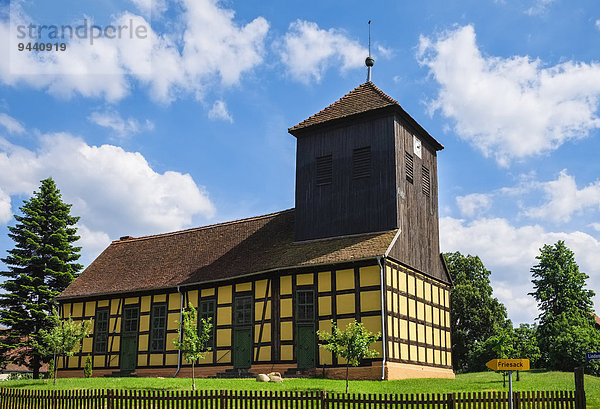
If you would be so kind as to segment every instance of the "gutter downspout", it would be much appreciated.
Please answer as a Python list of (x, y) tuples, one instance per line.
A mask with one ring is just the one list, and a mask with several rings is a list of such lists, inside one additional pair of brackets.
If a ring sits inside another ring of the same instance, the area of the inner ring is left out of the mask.
[(385, 322), (386, 314), (385, 316), (384, 289), (384, 269), (381, 256), (377, 256), (377, 261), (379, 265), (380, 269), (380, 273), (381, 309), (382, 335), (382, 354), (383, 358), (382, 365), (382, 372), (381, 379), (385, 380), (386, 351), (386, 343)]
[[(182, 325), (182, 317), (184, 305), (184, 294), (182, 293), (179, 285), (177, 285), (177, 291), (180, 295), (180, 320), (179, 318), (180, 325), (179, 336), (179, 340), (180, 344), (182, 342), (182, 338), (183, 332), (181, 327)], [(178, 351), (178, 360), (177, 369), (174, 375), (173, 374), (173, 378), (176, 378), (181, 368), (181, 364), (182, 356), (180, 348)]]

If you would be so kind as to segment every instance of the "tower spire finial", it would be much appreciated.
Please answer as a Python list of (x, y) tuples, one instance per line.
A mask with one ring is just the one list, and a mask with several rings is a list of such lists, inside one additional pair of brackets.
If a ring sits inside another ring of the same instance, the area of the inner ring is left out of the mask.
[(369, 33), (369, 54), (365, 61), (365, 65), (367, 66), (367, 82), (371, 82), (371, 68), (372, 68), (374, 64), (374, 60), (371, 56), (371, 31), (370, 27), (371, 23), (371, 20), (368, 21)]

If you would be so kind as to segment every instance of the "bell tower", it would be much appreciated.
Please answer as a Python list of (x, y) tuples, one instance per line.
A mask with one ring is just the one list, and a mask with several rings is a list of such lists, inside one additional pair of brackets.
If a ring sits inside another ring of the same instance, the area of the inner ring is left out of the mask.
[[(288, 130), (297, 140), (295, 211), (295, 240), (300, 241), (399, 229), (389, 255), (406, 264), (421, 271), (444, 274), (439, 249), (438, 204), (437, 189), (437, 153), (444, 147), (416, 122), (400, 105), (371, 82), (366, 81), (332, 104)], [(369, 57), (366, 61), (369, 72), (374, 60)]]

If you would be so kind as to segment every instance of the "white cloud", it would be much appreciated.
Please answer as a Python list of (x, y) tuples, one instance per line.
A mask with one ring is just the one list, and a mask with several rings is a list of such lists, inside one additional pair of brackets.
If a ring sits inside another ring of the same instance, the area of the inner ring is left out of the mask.
[[(76, 225), (77, 229), (77, 234), (80, 238), (76, 245), (82, 248), (82, 257), (79, 262), (87, 266), (93, 261), (95, 257), (103, 251), (110, 243), (111, 239), (107, 233), (100, 231), (92, 231), (84, 224), (80, 222)], [(119, 237), (113, 237), (114, 240)]]
[(4, 127), (9, 133), (13, 133), (20, 134), (25, 132), (25, 129), (21, 123), (14, 118), (4, 113), (0, 113), (0, 125)]
[(556, 0), (533, 0), (533, 2), (532, 6), (525, 10), (525, 14), (527, 14), (533, 16), (542, 14), (547, 11), (548, 6), (554, 2)]
[(320, 29), (316, 23), (302, 20), (297, 20), (291, 24), (280, 45), (279, 52), (282, 60), (292, 78), (305, 83), (321, 81), (326, 71), (331, 67), (339, 67), (341, 71), (364, 66), (364, 60), (368, 54), (367, 49), (363, 47), (355, 40), (350, 39), (343, 31), (332, 28), (328, 30)]
[(214, 120), (222, 120), (227, 121), (232, 123), (233, 119), (228, 110), (225, 102), (221, 100), (217, 100), (209, 111), (208, 114), (208, 118)]
[(0, 139), (0, 188), (8, 195), (21, 194), (30, 195), (39, 185), (39, 181), (50, 176), (54, 178), (66, 201), (73, 204), (72, 213), (81, 217), (80, 223), (84, 228), (82, 232), (87, 243), (96, 243), (94, 248), (101, 248), (107, 237), (116, 238), (122, 235), (142, 235), (177, 230), (188, 227), (196, 216), (211, 218), (216, 210), (204, 188), (197, 185), (190, 175), (172, 171), (156, 173), (140, 153), (128, 152), (119, 147), (111, 145), (91, 146), (80, 139), (65, 133), (43, 134), (39, 141), (39, 147), (34, 151), (17, 146)]
[(600, 223), (591, 223), (591, 225), (590, 225), (594, 230), (599, 231), (600, 231)]
[(150, 131), (154, 129), (154, 125), (152, 121), (148, 120), (141, 122), (131, 117), (126, 119), (122, 118), (117, 112), (111, 111), (100, 112), (96, 111), (91, 114), (88, 118), (89, 120), (99, 126), (107, 128), (113, 131), (120, 137), (125, 137), (146, 131)]
[(472, 217), (478, 214), (486, 211), (491, 208), (492, 202), (491, 195), (478, 193), (474, 193), (463, 196), (459, 196), (456, 198), (457, 204), (461, 213), (463, 216)]
[(440, 85), (438, 96), (428, 105), (431, 113), (440, 110), (445, 117), (453, 120), (455, 130), (459, 136), (480, 150), (487, 156), (493, 156), (500, 164), (505, 165), (513, 158), (522, 158), (554, 150), (567, 141), (587, 137), (591, 130), (600, 128), (597, 112), (600, 93), (600, 65), (596, 63), (565, 62), (546, 68), (540, 60), (524, 56), (505, 58), (484, 56), (477, 47), (474, 28), (469, 25), (448, 32), (436, 39), (421, 37), (417, 54), (420, 63), (428, 68), (432, 76)]
[(0, 188), (0, 223), (8, 223), (11, 219), (13, 215), (11, 208), (11, 197), (7, 194)]
[(168, 6), (166, 0), (130, 0), (144, 16), (155, 18), (160, 18), (163, 13), (167, 10)]
[[(539, 225), (533, 225), (518, 227), (512, 225), (508, 220), (501, 218), (484, 218), (468, 222), (450, 217), (440, 218), (440, 242), (442, 251), (459, 251), (464, 254), (478, 255), (492, 274), (491, 278), (495, 294), (505, 305), (513, 322), (532, 322), (537, 315), (537, 308), (534, 298), (526, 294), (532, 291), (530, 268), (537, 263), (536, 257), (544, 244), (553, 244), (560, 240), (564, 240), (566, 244), (574, 253), (581, 270), (589, 275), (588, 288), (600, 288), (600, 266), (597, 262), (597, 256), (600, 252), (600, 240), (580, 231), (568, 232), (549, 232)], [(600, 293), (594, 299), (596, 308), (600, 308)]]
[(599, 30), (600, 30), (600, 19), (599, 19), (595, 21), (596, 28)]
[(547, 219), (556, 222), (567, 222), (571, 220), (573, 214), (589, 208), (593, 208), (600, 209), (600, 179), (581, 189), (578, 188), (574, 177), (568, 174), (566, 170), (562, 170), (556, 180), (540, 183), (539, 185), (544, 191), (547, 202), (540, 206), (527, 209), (524, 213), (528, 216), (543, 219)]
[(260, 16), (244, 26), (238, 26), (233, 20), (235, 14), (233, 10), (219, 8), (217, 0), (183, 0), (185, 8), (186, 30), (184, 34), (183, 67), (193, 80), (208, 79), (215, 73), (219, 74), (223, 83), (227, 85), (237, 83), (242, 73), (253, 68), (262, 62), (264, 50), (264, 40), (270, 24)]
[[(0, 41), (0, 54), (11, 56), (0, 61), (0, 82), (14, 86), (24, 84), (66, 98), (78, 94), (83, 96), (116, 101), (125, 97), (135, 82), (147, 85), (152, 97), (159, 102), (169, 103), (183, 93), (202, 98), (208, 88), (219, 83), (229, 86), (238, 82), (243, 74), (260, 64), (263, 59), (264, 41), (270, 24), (261, 16), (242, 26), (234, 21), (235, 14), (232, 10), (221, 8), (217, 0), (180, 0), (182, 14), (178, 16), (184, 25), (182, 38), (175, 32), (156, 33), (145, 18), (126, 12), (116, 17), (111, 24), (115, 26), (131, 25), (135, 27), (145, 27), (147, 34), (143, 37), (112, 39), (104, 37), (95, 39), (92, 46), (89, 39), (73, 39), (68, 42), (67, 51), (55, 53), (39, 53), (17, 52), (16, 41)], [(11, 15), (10, 21), (0, 21), (0, 38), (15, 39), (16, 23), (31, 24), (31, 19), (23, 15)], [(145, 3), (138, 2), (143, 9)]]
[(377, 54), (381, 56), (386, 59), (388, 59), (394, 56), (394, 51), (392, 48), (388, 48), (379, 44), (375, 46), (376, 51), (377, 49)]

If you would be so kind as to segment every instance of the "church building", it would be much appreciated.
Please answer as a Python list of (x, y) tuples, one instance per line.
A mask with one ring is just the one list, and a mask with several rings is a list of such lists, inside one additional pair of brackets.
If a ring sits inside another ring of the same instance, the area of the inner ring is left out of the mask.
[(82, 376), (87, 355), (91, 356), (95, 376), (134, 374), (138, 376), (191, 377), (191, 363), (184, 360), (174, 346), (182, 309), (190, 303), (198, 309), (198, 316), (212, 319), (211, 350), (195, 369), (198, 376), (240, 376), (277, 371), (286, 374), (309, 374), (334, 378), (345, 377), (345, 362), (319, 346), (316, 330), (331, 331), (331, 320), (341, 327), (356, 319), (370, 331), (382, 333), (381, 340), (372, 345), (380, 354), (349, 370), (352, 379), (451, 378), (450, 278), (439, 248), (437, 154), (444, 147), (416, 122), (401, 106), (369, 80), (321, 111), (287, 130), (297, 141), (295, 208), (281, 212), (163, 234), (141, 237), (126, 236), (112, 242), (59, 297), (62, 316), (93, 321), (93, 334), (84, 340), (78, 353), (59, 362), (59, 376)]

